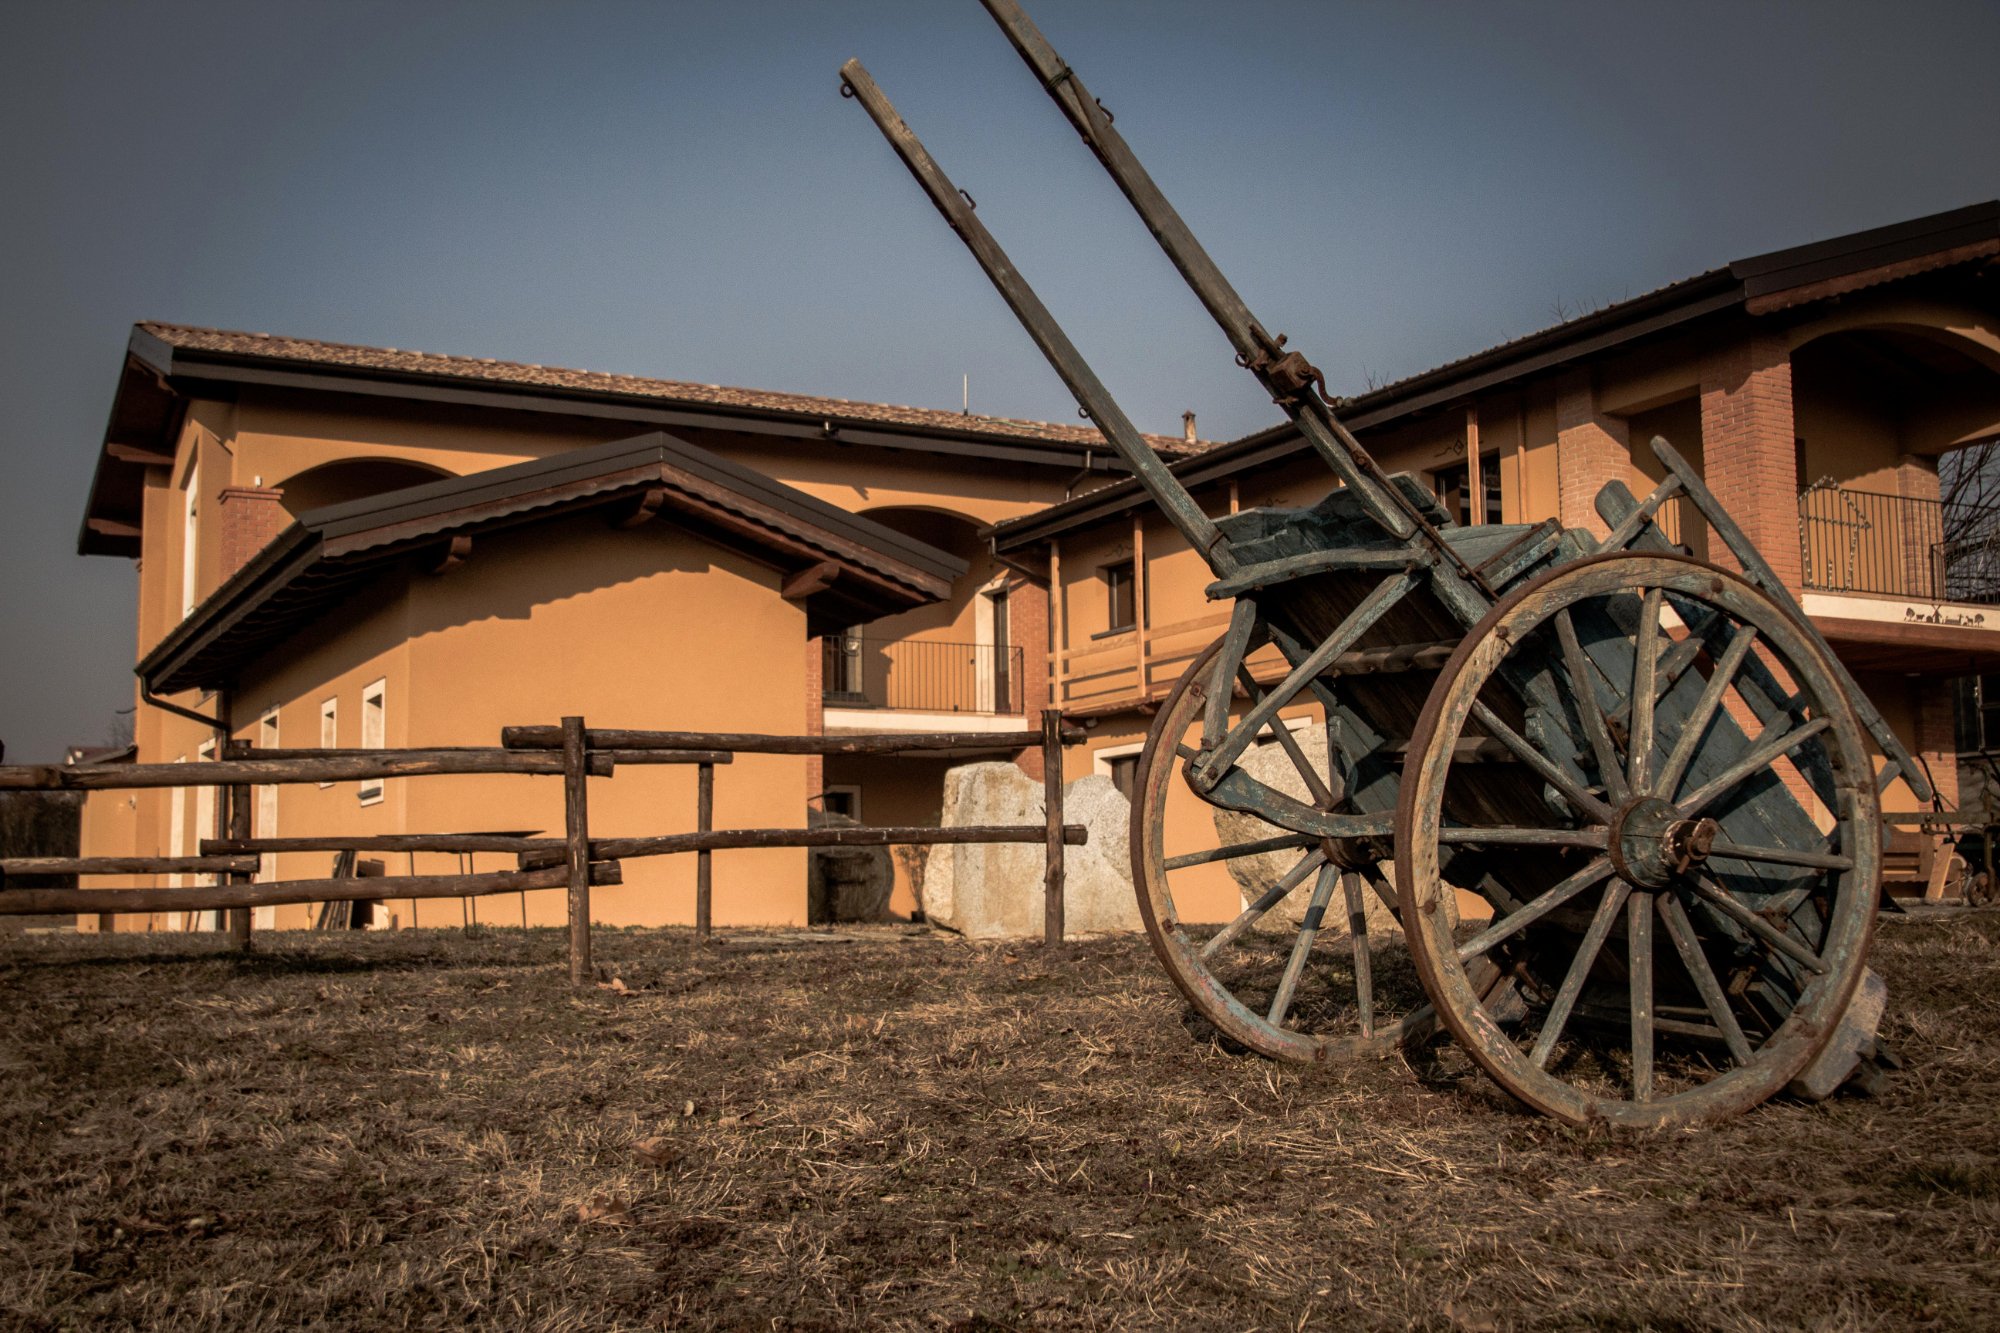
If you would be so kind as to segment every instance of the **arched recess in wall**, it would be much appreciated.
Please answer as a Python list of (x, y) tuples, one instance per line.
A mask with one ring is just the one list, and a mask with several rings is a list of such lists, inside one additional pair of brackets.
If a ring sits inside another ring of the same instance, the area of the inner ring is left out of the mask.
[(827, 658), (829, 700), (844, 692), (864, 696), (875, 706), (948, 711), (1017, 712), (1021, 685), (1021, 654), (1005, 591), (1006, 569), (995, 562), (980, 532), (987, 525), (967, 515), (937, 506), (887, 506), (861, 511), (863, 517), (965, 560), (968, 570), (954, 580), (951, 595), (942, 602), (856, 627)]
[(345, 459), (308, 468), (278, 483), (284, 508), (294, 516), (310, 510), (363, 499), (451, 477), (450, 472), (401, 459)]
[(1891, 494), (1935, 498), (1937, 461), (1942, 454), (1990, 439), (2000, 430), (2000, 336), (1948, 311), (1912, 310), (1839, 318), (1806, 328), (1790, 352), (1800, 485), (1827, 479), (1839, 485)]
[(1936, 600), (1989, 601), (2000, 587), (2000, 362), (2000, 339), (1961, 312), (1905, 307), (1843, 314), (1800, 330), (1790, 356), (1802, 548), (1808, 587)]

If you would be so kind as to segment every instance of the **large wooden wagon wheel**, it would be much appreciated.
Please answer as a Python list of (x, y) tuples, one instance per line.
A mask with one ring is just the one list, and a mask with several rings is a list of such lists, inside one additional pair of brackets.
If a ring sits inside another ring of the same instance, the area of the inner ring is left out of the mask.
[[(1620, 554), (1588, 559), (1545, 574), (1504, 599), (1472, 630), (1444, 668), (1415, 731), (1398, 811), (1397, 862), (1409, 946), (1443, 1022), (1501, 1087), (1531, 1107), (1569, 1121), (1654, 1126), (1715, 1121), (1752, 1107), (1785, 1086), (1826, 1043), (1860, 979), (1876, 904), (1880, 830), (1872, 763), (1851, 708), (1822, 649), (1782, 607), (1737, 577), (1683, 556)], [(1441, 848), (1488, 848), (1497, 870), (1484, 887), (1495, 908), (1491, 924), (1450, 929), (1439, 913)], [(1473, 735), (1499, 740), (1520, 762), (1511, 783), (1453, 763), (1455, 743)]]
[[(1429, 1009), (1403, 948), (1370, 947), (1367, 899), (1395, 903), (1374, 858), (1387, 855), (1387, 817), (1375, 856), (1354, 841), (1319, 838), (1278, 825), (1247, 841), (1225, 840), (1210, 817), (1215, 808), (1249, 803), (1269, 810), (1298, 800), (1235, 764), (1210, 783), (1192, 781), (1208, 699), (1241, 691), (1258, 701), (1264, 695), (1224, 637), (1194, 660), (1162, 703), (1140, 760), (1131, 815), (1137, 898), (1150, 940), (1172, 980), (1196, 1011), (1230, 1039), (1271, 1058), (1314, 1062), (1392, 1046), (1407, 1025), (1428, 1022)], [(1308, 804), (1321, 811), (1342, 810), (1344, 793), (1337, 759), (1320, 772), (1292, 731), (1271, 727), (1265, 744), (1280, 748)], [(1172, 822), (1183, 842), (1167, 847), (1168, 803), (1175, 797), (1209, 804), (1200, 817)], [(1218, 875), (1235, 871), (1227, 912), (1214, 913)]]

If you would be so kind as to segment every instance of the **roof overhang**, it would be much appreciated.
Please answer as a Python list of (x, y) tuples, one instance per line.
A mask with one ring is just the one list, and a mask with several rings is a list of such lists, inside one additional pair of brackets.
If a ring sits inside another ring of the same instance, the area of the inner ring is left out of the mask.
[[(878, 405), (804, 402), (773, 394), (765, 405), (676, 402), (655, 392), (623, 392), (614, 387), (583, 388), (435, 371), (417, 372), (173, 343), (138, 324), (133, 329), (86, 507), (77, 549), (83, 554), (138, 555), (145, 468), (171, 461), (187, 400), (202, 397), (229, 397), (247, 386), (624, 422), (638, 429), (707, 430), (1049, 467), (1069, 472), (1121, 473), (1126, 469), (1113, 449), (1083, 431), (1023, 423), (1011, 432), (1006, 422), (970, 417), (962, 428), (943, 412), (914, 413), (921, 425), (870, 419)], [(1073, 438), (1037, 439), (1035, 431), (1062, 433)], [(424, 358), (425, 363), (457, 364), (453, 358)], [(594, 377), (615, 386), (622, 377)]]
[(657, 433), (307, 512), (201, 604), (138, 663), (138, 674), (155, 694), (229, 685), (243, 667), (376, 578), (397, 570), (440, 566), (458, 543), (585, 509), (607, 509), (609, 519), (634, 528), (659, 517), (780, 571), (789, 597), (805, 606), (809, 633), (823, 633), (944, 599), (968, 565), (956, 557), (833, 506), (671, 436)]

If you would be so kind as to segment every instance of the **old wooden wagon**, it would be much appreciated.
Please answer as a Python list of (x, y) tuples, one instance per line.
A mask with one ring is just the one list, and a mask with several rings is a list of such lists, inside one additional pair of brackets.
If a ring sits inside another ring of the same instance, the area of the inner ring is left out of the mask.
[[(1387, 476), (1337, 419), (1318, 371), (1253, 317), (1132, 154), (1105, 111), (1012, 0), (983, 0), (1026, 62), (1108, 170), (1232, 344), (1338, 482), (1318, 505), (1208, 516), (1146, 443), (858, 61), (842, 68), (842, 93), (858, 98), (1096, 424), (1214, 576), (1208, 596), (1234, 602), (1227, 631), (1191, 665), (1160, 708), (1141, 762), (1133, 824), (1135, 875), (1152, 944), (1188, 1002), (1227, 1036), (1271, 1057), (1319, 1061), (1446, 1028), (1513, 1097), (1564, 1120), (1656, 1125), (1711, 1121), (1753, 1106), (1831, 1058), (1836, 1082), (1867, 1038), (1846, 1024), (1843, 1047), (1820, 1058), (1856, 995), (1875, 912), (1880, 853), (1878, 792), (1898, 775), (1927, 800), (1926, 779), (1702, 479), (1663, 439), (1651, 442), (1667, 479), (1642, 501), (1614, 481), (1596, 499), (1608, 536), (1543, 523), (1458, 526), (1410, 476)], [(1165, 805), (1177, 785), (1217, 810), (1256, 816), (1269, 835), (1168, 847)], [(1176, 910), (1175, 883), (1220, 862), (1248, 884), (1234, 920), (1196, 925)], [(1736, 560), (1739, 573), (1694, 559), (1669, 541), (1655, 518), (1670, 498), (1685, 495)], [(1370, 947), (1365, 897), (1374, 893), (1395, 909), (1408, 950)], [(1283, 747), (1294, 781), (1248, 761), (1259, 741)], [(1324, 730), (1324, 747), (1277, 721), (1303, 703)], [(1461, 890), (1491, 913), (1454, 911)]]

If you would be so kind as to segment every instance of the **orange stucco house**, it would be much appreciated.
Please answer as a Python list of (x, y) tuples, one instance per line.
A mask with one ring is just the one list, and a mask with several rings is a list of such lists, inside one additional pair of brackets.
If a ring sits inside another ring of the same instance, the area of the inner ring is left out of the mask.
[[(1229, 616), (1202, 591), (1211, 578), (1088, 429), (144, 323), (134, 329), (86, 512), (80, 550), (137, 560), (140, 690), (263, 746), (493, 744), (500, 726), (584, 713), (594, 725), (709, 730), (981, 730), (994, 735), (993, 756), (1038, 762), (1021, 747), (1040, 707), (1056, 704), (1091, 732), (1066, 769), (1128, 780), (1156, 703)], [(1989, 203), (1736, 262), (1376, 390), (1346, 403), (1341, 415), (1387, 468), (1419, 474), (1462, 523), (1541, 520), (1603, 531), (1590, 502), (1606, 479), (1658, 476), (1644, 442), (1662, 434), (1695, 461), (1949, 799), (1958, 790), (1953, 698), (2000, 699), (2000, 516), (1943, 503), (1939, 459), (2000, 438), (2000, 204)], [(542, 831), (561, 822), (554, 780), (474, 778), (280, 790), (258, 803), (259, 833)], [(797, 826), (813, 804), (882, 824), (935, 822), (946, 760), (741, 760), (718, 780), (716, 826)], [(1152, 441), (1214, 511), (1318, 500), (1329, 481), (1288, 425), (1208, 448), (1189, 438)], [(214, 814), (194, 792), (92, 796), (85, 821), (86, 853), (188, 851)], [(718, 854), (718, 923), (803, 921), (803, 852)], [(684, 770), (622, 773), (593, 804), (593, 832), (659, 832), (693, 806)], [(693, 872), (672, 858), (640, 867), (594, 903), (606, 922), (688, 921)], [(140, 707), (135, 742), (144, 761), (200, 760), (214, 727), (164, 708)], [(399, 925), (559, 919), (560, 893), (540, 903), (384, 907)], [(1666, 520), (1697, 555), (1710, 545), (1690, 511)], [(1193, 832), (1209, 814), (1188, 796), (1168, 817)], [(903, 864), (894, 907), (914, 907), (913, 866)], [(1233, 916), (1235, 887), (1217, 874), (1215, 912)], [(1886, 807), (1914, 804), (1899, 782)]]
[[(1046, 598), (1039, 586), (995, 561), (978, 534), (993, 522), (1040, 511), (1110, 464), (1096, 435), (1082, 428), (144, 323), (132, 333), (79, 540), (83, 553), (133, 558), (138, 582), (136, 751), (145, 762), (214, 758), (219, 732), (263, 748), (494, 745), (501, 727), (579, 713), (600, 726), (785, 733), (946, 729), (992, 733), (994, 759), (1021, 753), (1046, 693)], [(265, 789), (255, 805), (259, 835), (559, 829), (560, 791), (548, 780), (461, 778)], [(716, 826), (800, 827), (810, 804), (877, 822), (936, 822), (944, 760), (815, 761), (745, 756), (717, 777)], [(92, 797), (85, 816), (85, 852), (191, 853), (216, 824), (213, 797), (195, 788)], [(800, 923), (806, 918), (805, 853), (771, 849), (717, 854), (718, 923)], [(661, 832), (692, 820), (694, 779), (686, 769), (628, 769), (592, 796), (593, 833)], [(607, 923), (663, 923), (692, 919), (692, 868), (671, 857), (639, 868), (592, 904)], [(373, 925), (558, 921), (560, 893), (508, 902), (382, 905)], [(326, 856), (275, 856), (267, 875), (326, 875)], [(386, 867), (391, 874), (462, 869), (456, 857), (417, 855)], [(263, 927), (309, 924), (309, 908), (267, 912)], [(187, 928), (205, 920), (120, 920), (118, 928)], [(906, 873), (896, 905), (916, 906)]]

